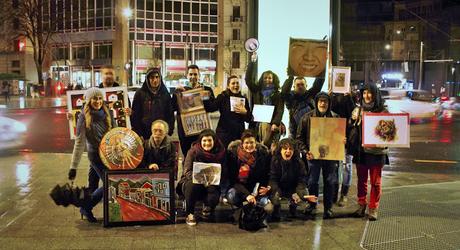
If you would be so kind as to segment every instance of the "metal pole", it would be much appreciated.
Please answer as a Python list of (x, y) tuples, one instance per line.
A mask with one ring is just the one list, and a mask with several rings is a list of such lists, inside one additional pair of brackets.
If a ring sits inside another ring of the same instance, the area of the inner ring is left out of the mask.
[(418, 90), (422, 89), (421, 88), (423, 75), (423, 48), (424, 44), (422, 40), (420, 43), (420, 53), (419, 70), (419, 75)]

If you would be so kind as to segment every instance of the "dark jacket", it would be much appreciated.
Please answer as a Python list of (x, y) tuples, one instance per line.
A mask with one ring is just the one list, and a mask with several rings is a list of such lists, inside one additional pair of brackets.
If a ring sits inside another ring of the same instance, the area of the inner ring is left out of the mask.
[[(239, 139), (241, 135), (245, 128), (245, 122), (250, 122), (252, 119), (252, 113), (250, 109), (248, 100), (240, 93), (234, 94), (228, 89), (224, 91), (215, 99), (213, 101), (209, 100), (204, 101), (204, 105), (207, 112), (213, 112), (219, 110), (220, 116), (216, 130), (217, 135), (221, 140), (226, 148), (231, 141)], [(246, 115), (239, 114), (231, 111), (230, 98), (232, 96), (241, 98), (245, 98), (245, 107), (247, 111), (248, 111)]]
[(144, 155), (143, 160), (139, 168), (148, 168), (150, 164), (154, 164), (154, 163), (158, 165), (160, 170), (166, 169), (167, 170), (171, 170), (175, 168), (177, 159), (176, 148), (175, 144), (172, 142), (168, 136), (166, 136), (159, 147), (155, 147), (153, 140), (153, 138), (144, 141)]
[(284, 103), (281, 97), (280, 90), (280, 84), (278, 76), (274, 72), (270, 71), (266, 71), (262, 74), (257, 83), (256, 80), (255, 62), (250, 62), (247, 69), (246, 73), (245, 78), (246, 83), (251, 93), (252, 99), (252, 103), (251, 108), (256, 104), (263, 104), (263, 99), (262, 90), (264, 86), (263, 81), (263, 77), (264, 73), (271, 73), (273, 76), (274, 91), (270, 98), (272, 103), (275, 107), (272, 118), (270, 123), (279, 126), (281, 122), (284, 111)]
[[(177, 126), (178, 130), (178, 135), (181, 140), (186, 137), (182, 124), (181, 118), (180, 114), (181, 114), (179, 107), (178, 99), (181, 92), (180, 90), (176, 89), (176, 90), (173, 94), (172, 98), (172, 102), (173, 110), (176, 111)], [(210, 87), (206, 86), (202, 86), (204, 87), (202, 88), (210, 93), (209, 102), (213, 102), (215, 98), (213, 91)], [(185, 90), (191, 90), (192, 88), (188, 86), (184, 86)], [(198, 136), (191, 136), (195, 139), (192, 140), (196, 140), (197, 137), (198, 139)]]
[[(350, 118), (348, 125), (347, 130), (350, 131), (355, 128), (352, 127), (357, 127), (358, 143), (349, 142), (346, 144), (355, 144), (359, 145), (359, 149), (354, 153), (353, 162), (361, 164), (370, 165), (380, 165), (389, 164), (388, 152), (388, 148), (362, 148), (362, 111), (367, 112), (379, 113), (384, 112), (388, 112), (385, 106), (384, 100), (381, 96), (380, 92), (376, 85), (371, 83), (363, 86), (360, 90), (360, 105), (357, 105), (353, 113), (357, 114), (357, 119)], [(374, 105), (370, 108), (365, 108), (363, 104), (363, 94), (364, 90), (370, 90), (374, 99)], [(347, 137), (348, 141), (351, 139)]]
[[(169, 127), (168, 135), (172, 135), (174, 128), (174, 112), (170, 94), (164, 84), (159, 70), (155, 69), (150, 71), (149, 71), (141, 88), (137, 90), (134, 96), (132, 108), (131, 122), (134, 131), (147, 140), (150, 138), (151, 132), (151, 125), (154, 120), (161, 119), (168, 123)], [(161, 83), (158, 90), (154, 92), (149, 83), (149, 75), (154, 73), (158, 73), (160, 75)]]
[(322, 87), (324, 83), (324, 77), (316, 78), (312, 87), (302, 94), (298, 94), (291, 90), (293, 83), (294, 76), (290, 76), (283, 84), (281, 93), (281, 97), (286, 105), (286, 107), (289, 111), (289, 126), (290, 134), (291, 138), (295, 139), (296, 137), (297, 127), (303, 115), (308, 112), (314, 108), (313, 98), (320, 92)]
[[(119, 87), (120, 86), (119, 83), (115, 82), (114, 82), (112, 86), (113, 87)], [(98, 88), (104, 88), (102, 81), (98, 86)]]
[[(225, 156), (224, 158), (223, 156), (221, 160), (208, 160), (200, 157), (200, 153), (197, 151), (202, 150), (201, 147), (196, 147), (195, 145), (199, 142), (195, 142), (190, 149), (187, 154), (185, 160), (183, 168), (183, 173), (181, 179), (191, 181), (192, 179), (193, 167), (193, 162), (213, 163), (217, 163), (221, 164), (221, 183), (223, 182), (226, 177), (226, 173), (227, 173), (225, 166)], [(217, 146), (213, 150), (213, 152), (221, 150), (220, 147), (223, 147), (221, 143), (219, 142)]]
[[(271, 160), (270, 169), (270, 179), (269, 184), (274, 192), (279, 191), (284, 195), (289, 195), (294, 193), (301, 194), (308, 194), (306, 186), (306, 173), (305, 166), (303, 161), (300, 157), (299, 151), (294, 140), (290, 139), (282, 139), (285, 140), (290, 140), (292, 145), (294, 146), (294, 152), (292, 158), (288, 161), (284, 160), (281, 155), (281, 147), (277, 148), (275, 153)], [(281, 140), (280, 145), (283, 144)]]
[(254, 188), (257, 182), (262, 187), (267, 187), (269, 179), (270, 165), (270, 160), (271, 158), (267, 147), (261, 143), (257, 143), (256, 148), (256, 159), (255, 164), (250, 170), (248, 178), (246, 183), (241, 183), (238, 178), (239, 171), (240, 167), (240, 162), (238, 159), (238, 148), (241, 144), (241, 140), (236, 140), (229, 144), (227, 154), (226, 166), (228, 166), (228, 176), (230, 187), (235, 188), (238, 192), (242, 193), (246, 196), (250, 195)]
[(333, 117), (335, 118), (339, 116), (331, 110), (331, 98), (326, 92), (321, 92), (316, 95), (315, 100), (315, 105), (317, 105), (319, 98), (323, 97), (329, 99), (329, 104), (328, 109), (322, 116), (317, 108), (305, 114), (302, 118), (300, 126), (298, 127), (296, 139), (299, 147), (302, 152), (308, 152), (310, 148), (310, 117)]

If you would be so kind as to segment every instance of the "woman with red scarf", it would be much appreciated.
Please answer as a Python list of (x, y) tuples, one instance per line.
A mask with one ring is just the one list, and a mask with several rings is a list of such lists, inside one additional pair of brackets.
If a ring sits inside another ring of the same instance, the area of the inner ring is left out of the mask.
[[(241, 207), (244, 201), (254, 204), (257, 203), (264, 207), (265, 211), (270, 214), (273, 207), (268, 199), (268, 195), (270, 188), (268, 185), (270, 168), (270, 156), (268, 148), (264, 145), (256, 142), (256, 137), (252, 130), (246, 130), (242, 133), (241, 140), (236, 140), (229, 144), (228, 151), (227, 165), (229, 170), (229, 177), (230, 189), (227, 194), (227, 198), (229, 203), (237, 207)], [(254, 190), (258, 184), (259, 184), (256, 191)]]
[[(208, 218), (213, 215), (215, 207), (218, 205), (220, 196), (220, 187), (215, 185), (194, 184), (192, 179), (194, 162), (209, 163), (216, 163), (221, 164), (221, 173), (225, 173), (225, 168), (224, 164), (225, 156), (225, 149), (213, 130), (209, 129), (205, 129), (200, 134), (197, 141), (192, 146), (188, 152), (184, 163), (183, 172), (180, 183), (183, 184), (179, 187), (185, 196), (186, 204), (186, 223), (189, 225), (196, 225), (196, 220), (194, 214), (196, 201), (203, 200), (205, 207), (203, 208), (202, 215), (204, 218)], [(224, 180), (223, 176), (221, 176), (221, 182)]]

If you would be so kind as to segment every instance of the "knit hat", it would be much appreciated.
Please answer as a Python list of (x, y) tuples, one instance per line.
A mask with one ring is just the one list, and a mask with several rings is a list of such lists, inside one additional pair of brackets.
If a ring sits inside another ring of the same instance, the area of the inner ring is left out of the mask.
[(100, 89), (95, 87), (92, 87), (87, 89), (84, 95), (85, 100), (89, 101), (91, 99), (96, 96), (103, 96), (103, 95)]

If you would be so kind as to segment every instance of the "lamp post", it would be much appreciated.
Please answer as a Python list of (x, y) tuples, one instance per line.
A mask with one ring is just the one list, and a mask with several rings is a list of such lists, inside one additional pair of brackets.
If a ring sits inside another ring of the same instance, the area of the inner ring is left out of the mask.
[[(132, 9), (128, 7), (127, 7), (123, 9), (122, 13), (125, 18), (126, 18), (127, 22), (127, 52), (126, 57), (128, 61), (127, 65), (129, 63), (129, 59), (130, 41), (129, 22), (130, 19), (133, 13)], [(128, 76), (128, 80), (127, 84), (128, 86), (132, 85), (132, 77), (129, 72), (133, 72), (133, 67), (132, 67), (128, 69), (127, 68)], [(126, 70), (126, 65), (125, 67)], [(131, 81), (131, 85), (130, 83)]]

